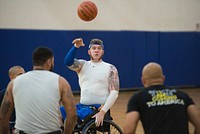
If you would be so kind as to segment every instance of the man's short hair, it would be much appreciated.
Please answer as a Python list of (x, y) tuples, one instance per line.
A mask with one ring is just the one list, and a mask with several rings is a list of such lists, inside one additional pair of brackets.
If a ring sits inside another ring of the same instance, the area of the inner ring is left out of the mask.
[(47, 47), (42, 46), (37, 48), (33, 51), (32, 55), (32, 59), (33, 65), (37, 66), (41, 66), (44, 65), (44, 64), (48, 59), (53, 57), (53, 53), (51, 49)]
[(99, 45), (103, 48), (101, 49), (104, 49), (103, 41), (99, 39), (92, 39), (90, 42), (89, 49), (94, 45)]

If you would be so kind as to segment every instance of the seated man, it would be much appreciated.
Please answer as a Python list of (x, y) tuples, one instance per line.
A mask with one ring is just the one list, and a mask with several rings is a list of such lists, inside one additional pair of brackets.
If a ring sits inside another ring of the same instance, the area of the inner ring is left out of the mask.
[(84, 109), (85, 105), (88, 105), (99, 104), (99, 109), (100, 105), (103, 105), (99, 111), (99, 112), (94, 115), (93, 118), (95, 118), (96, 126), (99, 126), (103, 124), (103, 120), (105, 115), (110, 108), (112, 107), (116, 100), (118, 96), (119, 90), (119, 81), (118, 72), (115, 66), (111, 64), (104, 62), (102, 59), (104, 52), (104, 46), (102, 41), (98, 39), (92, 39), (90, 43), (88, 53), (90, 56), (90, 61), (82, 60), (75, 59), (75, 57), (76, 53), (81, 46), (84, 46), (83, 40), (81, 38), (77, 38), (79, 39), (76, 39), (72, 42), (74, 45), (69, 51), (65, 57), (64, 62), (68, 68), (76, 72), (79, 78), (79, 83), (81, 90), (80, 103), (78, 106), (77, 111), (80, 118), (80, 109)]

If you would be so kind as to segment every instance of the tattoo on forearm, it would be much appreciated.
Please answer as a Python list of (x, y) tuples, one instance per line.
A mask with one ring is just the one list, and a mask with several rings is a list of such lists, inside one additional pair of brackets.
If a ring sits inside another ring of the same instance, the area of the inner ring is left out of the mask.
[(109, 90), (115, 90), (119, 91), (119, 78), (117, 69), (113, 66), (111, 66), (111, 68), (109, 78), (108, 85), (109, 83)]

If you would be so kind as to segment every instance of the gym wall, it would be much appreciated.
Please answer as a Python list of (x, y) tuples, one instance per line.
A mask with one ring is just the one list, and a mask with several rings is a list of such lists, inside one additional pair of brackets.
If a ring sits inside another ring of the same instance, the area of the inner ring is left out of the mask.
[(52, 48), (55, 56), (55, 67), (54, 71), (65, 77), (71, 85), (73, 91), (79, 91), (78, 81), (76, 73), (70, 70), (64, 65), (63, 60), (66, 53), (72, 46), (71, 42), (75, 38), (80, 37), (84, 39), (86, 46), (79, 49), (77, 54), (77, 58), (81, 58), (89, 60), (87, 53), (87, 47), (91, 38), (99, 38), (104, 41), (105, 49), (104, 61), (112, 63), (118, 68), (120, 80), (120, 86), (122, 90), (128, 88), (136, 88), (141, 87), (141, 72), (144, 65), (149, 62), (153, 61), (161, 64), (166, 78), (165, 84), (171, 86), (199, 86), (200, 80), (200, 34), (199, 30), (200, 16), (200, 0), (189, 1), (185, 0), (166, 1), (160, 0), (151, 1), (141, 0), (127, 0), (123, 1), (119, 0), (114, 1), (112, 0), (93, 0), (96, 4), (99, 10), (97, 18), (91, 22), (85, 22), (79, 19), (76, 13), (76, 9), (83, 0), (47, 0), (49, 1), (37, 0), (33, 1), (21, 0), (15, 1), (7, 0), (5, 1), (0, 1), (0, 65), (1, 63), (0, 72), (1, 89), (6, 88), (9, 79), (7, 73), (9, 68), (14, 65), (20, 65), (24, 67), (26, 71), (32, 70), (32, 66), (31, 55), (34, 48), (38, 46), (44, 45)]

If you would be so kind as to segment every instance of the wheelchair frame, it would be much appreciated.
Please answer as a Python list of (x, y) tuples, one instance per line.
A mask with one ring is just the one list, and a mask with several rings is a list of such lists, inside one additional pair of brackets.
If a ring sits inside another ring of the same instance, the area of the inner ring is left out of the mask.
[(88, 121), (83, 123), (84, 124), (80, 124), (80, 126), (78, 123), (73, 132), (73, 134), (105, 134), (103, 133), (110, 134), (123, 134), (123, 132), (119, 126), (115, 123), (111, 120), (113, 119), (108, 120), (110, 119), (104, 119), (103, 124), (103, 126), (97, 127), (96, 128), (95, 119), (92, 119)]

